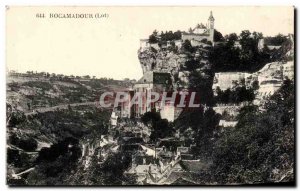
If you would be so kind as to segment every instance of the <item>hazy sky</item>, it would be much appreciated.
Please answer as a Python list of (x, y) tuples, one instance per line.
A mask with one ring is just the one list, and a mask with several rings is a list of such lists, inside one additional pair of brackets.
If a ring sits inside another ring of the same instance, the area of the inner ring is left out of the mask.
[[(79, 75), (87, 75), (101, 77), (108, 77), (116, 79), (122, 79), (126, 77), (137, 79), (142, 76), (142, 71), (138, 60), (137, 53), (139, 46), (139, 38), (146, 38), (156, 29), (159, 31), (174, 30), (188, 30), (189, 27), (193, 27), (198, 23), (202, 23), (206, 24), (210, 11), (212, 11), (215, 19), (215, 28), (224, 35), (233, 32), (238, 33), (246, 29), (261, 32), (266, 36), (273, 35), (280, 33), (284, 34), (293, 33), (294, 13), (293, 7), (10, 7), (7, 11), (7, 36), (6, 40), (7, 48), (7, 69), (22, 72), (30, 70), (37, 71), (44, 71), (52, 73), (57, 73)], [(49, 18), (49, 13), (82, 13), (86, 14), (107, 13), (109, 17), (100, 19)], [(36, 18), (36, 13), (44, 13), (46, 18)]]

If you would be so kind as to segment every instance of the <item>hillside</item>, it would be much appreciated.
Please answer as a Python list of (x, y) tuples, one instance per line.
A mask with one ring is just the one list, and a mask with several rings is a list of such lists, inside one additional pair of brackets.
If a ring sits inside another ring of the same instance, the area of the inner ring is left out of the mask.
[[(7, 179), (9, 184), (26, 184), (31, 180), (25, 177), (32, 171), (36, 172), (38, 168), (47, 168), (48, 164), (55, 161), (57, 157), (65, 156), (66, 160), (70, 160), (70, 164), (61, 163), (64, 167), (75, 164), (71, 161), (72, 156), (77, 159), (81, 157), (81, 153), (82, 145), (88, 140), (96, 140), (101, 138), (101, 134), (106, 134), (111, 110), (98, 108), (96, 102), (98, 102), (99, 96), (105, 91), (116, 91), (129, 87), (131, 82), (116, 81), (111, 79), (75, 79), (52, 77), (48, 77), (38, 73), (34, 74), (21, 74), (11, 73), (7, 79), (7, 151), (8, 175)], [(54, 174), (60, 173), (63, 168), (56, 166), (56, 172)], [(72, 144), (74, 148), (63, 148), (67, 144)], [(49, 155), (55, 157), (50, 159)], [(69, 154), (71, 158), (68, 159)]]

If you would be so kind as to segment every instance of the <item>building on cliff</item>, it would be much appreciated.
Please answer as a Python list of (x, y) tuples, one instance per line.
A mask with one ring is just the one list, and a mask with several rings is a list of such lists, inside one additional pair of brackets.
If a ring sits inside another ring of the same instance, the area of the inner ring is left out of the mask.
[(215, 73), (215, 75), (212, 88), (214, 91), (215, 92), (217, 88), (220, 88), (220, 90), (224, 91), (227, 89), (231, 89), (237, 86), (241, 85), (245, 85), (245, 79), (246, 79), (251, 75), (250, 73), (240, 72), (222, 72), (218, 73)]
[[(169, 121), (174, 121), (178, 117), (182, 110), (182, 108), (176, 107), (176, 103), (168, 101), (163, 102), (161, 98), (161, 97), (155, 103), (147, 104), (147, 97), (153, 92), (159, 93), (161, 95), (165, 92), (173, 93), (173, 88), (171, 74), (162, 72), (149, 71), (144, 73), (143, 77), (133, 86), (133, 95), (141, 95), (141, 99), (139, 104), (132, 104), (133, 112), (132, 116), (136, 117), (140, 117), (147, 112), (155, 111), (160, 113), (162, 119), (166, 119)], [(169, 97), (169, 94), (166, 95)], [(162, 103), (164, 104), (162, 107)]]
[(149, 39), (140, 39), (140, 45), (141, 51), (145, 51), (144, 50), (151, 47), (157, 50), (160, 49), (160, 48), (158, 44), (159, 43), (149, 43)]
[(159, 106), (158, 103), (147, 105), (146, 100), (147, 96), (151, 94), (151, 92), (155, 92), (160, 93), (167, 91), (169, 91), (172, 87), (172, 82), (170, 73), (165, 73), (159, 72), (149, 71), (144, 73), (143, 77), (133, 86), (134, 94), (138, 94), (143, 95), (142, 103), (133, 106), (134, 108), (134, 113), (135, 117), (139, 117), (145, 113), (157, 108)]
[[(191, 42), (192, 46), (209, 46), (206, 44), (201, 42), (203, 41), (203, 40), (212, 42), (214, 45), (214, 32), (215, 34), (214, 23), (215, 19), (214, 19), (212, 11), (211, 10), (208, 20), (207, 24), (204, 25), (203, 23), (197, 24), (196, 27), (192, 28), (189, 29), (188, 32), (182, 32), (181, 37), (181, 39), (177, 40), (173, 40), (174, 45), (178, 48), (181, 48), (182, 44), (185, 40), (189, 40)], [(167, 48), (171, 46), (171, 41), (167, 41), (167, 43), (168, 44), (159, 46), (159, 43), (151, 43), (150, 44), (149, 39), (140, 39), (140, 49), (141, 51), (145, 51), (146, 49), (153, 48), (157, 50), (161, 49), (162, 48)], [(160, 37), (158, 34), (157, 38), (160, 39)]]
[[(191, 45), (197, 47), (197, 51), (192, 56), (199, 64), (201, 68), (197, 68), (197, 72), (202, 73), (207, 70), (211, 70), (211, 66), (208, 60), (208, 52), (212, 45), (208, 41), (214, 43), (214, 18), (212, 12), (211, 12), (206, 25), (202, 24), (198, 24), (194, 29), (189, 30), (189, 32), (181, 32), (181, 39), (175, 38), (172, 40), (164, 40), (162, 44), (162, 36), (158, 35), (157, 33), (153, 34), (156, 39), (157, 40), (149, 42), (149, 39), (140, 39), (140, 48), (138, 51), (138, 56), (143, 72), (143, 76), (133, 87), (133, 95), (142, 94), (145, 98), (152, 92), (160, 93), (163, 92), (172, 92), (176, 89), (188, 89), (190, 72), (186, 64), (192, 57), (187, 52), (178, 51), (185, 40), (191, 40)], [(134, 114), (129, 116), (140, 117), (145, 113), (154, 110), (160, 112), (161, 116), (169, 121), (174, 121), (182, 111), (182, 108), (176, 107), (176, 103), (167, 103), (162, 108), (160, 101), (151, 105), (147, 105), (147, 100), (142, 99), (142, 104), (137, 104), (132, 106), (134, 112), (123, 112), (124, 114), (132, 113)], [(120, 109), (122, 110), (127, 108), (128, 111), (132, 111), (132, 108), (124, 107)], [(170, 48), (174, 48), (175, 52)]]
[(191, 29), (187, 32), (183, 32), (182, 35), (182, 41), (189, 40), (194, 44), (197, 43), (192, 41), (196, 41), (200, 42), (205, 39), (208, 41), (214, 42), (214, 27), (214, 23), (215, 19), (214, 19), (212, 11), (211, 11), (208, 19), (208, 23), (206, 25), (202, 24), (203, 23), (197, 25), (194, 29)]

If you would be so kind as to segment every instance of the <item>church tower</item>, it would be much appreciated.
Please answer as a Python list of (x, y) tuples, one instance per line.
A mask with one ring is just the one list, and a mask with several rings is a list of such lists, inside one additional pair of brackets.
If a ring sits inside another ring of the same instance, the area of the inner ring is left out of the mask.
[(211, 10), (210, 15), (208, 19), (208, 23), (209, 29), (208, 27), (209, 33), (209, 38), (212, 43), (214, 39), (214, 37), (213, 39), (214, 35), (214, 23), (215, 19), (214, 19), (212, 11)]

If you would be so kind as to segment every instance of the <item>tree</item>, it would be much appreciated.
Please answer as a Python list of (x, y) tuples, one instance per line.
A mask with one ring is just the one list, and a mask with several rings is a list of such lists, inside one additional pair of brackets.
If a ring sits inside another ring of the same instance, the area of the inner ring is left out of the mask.
[(11, 118), (10, 118), (8, 126), (11, 127), (15, 127), (17, 125), (22, 123), (26, 121), (26, 117), (24, 113), (19, 111), (15, 112), (14, 111), (11, 115)]
[(294, 84), (287, 80), (280, 89), (269, 99), (265, 105), (265, 111), (259, 111), (257, 106), (247, 106), (241, 109), (240, 113), (237, 118), (239, 122), (235, 128), (225, 130), (217, 140), (214, 145), (213, 159), (214, 161), (211, 169), (214, 175), (215, 181), (226, 184), (235, 183), (242, 183), (247, 184), (273, 182), (288, 182), (292, 183), (295, 181), (294, 176), (294, 158), (295, 154), (294, 145), (294, 130), (295, 126), (294, 119)]
[(214, 37), (214, 42), (217, 42), (224, 41), (224, 38), (221, 32), (220, 32), (215, 29), (214, 31), (214, 35), (213, 39)]
[(155, 122), (161, 119), (161, 117), (159, 113), (154, 111), (150, 111), (152, 112), (146, 112), (141, 118), (142, 122), (145, 124), (153, 125)]
[(69, 137), (65, 139), (64, 140), (50, 146), (52, 147), (48, 148), (42, 148), (39, 153), (37, 160), (38, 163), (48, 162), (52, 162), (59, 158), (58, 157), (65, 155), (69, 155), (69, 159), (73, 161), (75, 161), (79, 158), (81, 154), (81, 150), (79, 146), (79, 140), (71, 137)]
[[(237, 71), (253, 72), (258, 70), (262, 67), (267, 63), (271, 61), (270, 53), (264, 49), (263, 51), (258, 51), (258, 43), (259, 39), (263, 38), (262, 33), (255, 32), (251, 33), (249, 30), (245, 30), (238, 36), (234, 33), (230, 34), (225, 37), (226, 42), (213, 47), (209, 54), (209, 60), (213, 65), (214, 69), (218, 72)], [(235, 47), (235, 43), (239, 38), (240, 47)]]
[(152, 34), (152, 35), (149, 36), (149, 43), (151, 44), (158, 43), (158, 40), (156, 36)]
[(238, 41), (238, 37), (236, 33), (230, 33), (230, 34), (225, 36), (225, 40), (227, 43), (229, 47), (233, 48), (236, 41)]
[(194, 70), (194, 71), (191, 72), (189, 76), (189, 89), (192, 91), (196, 92), (196, 97), (195, 102), (201, 103), (202, 104), (206, 104), (210, 107), (213, 103), (213, 92), (212, 88), (213, 80), (213, 74), (211, 71), (207, 71), (203, 73), (198, 72)]
[(175, 121), (174, 124), (175, 128), (179, 130), (183, 135), (187, 135), (189, 139), (193, 139), (196, 146), (193, 151), (196, 157), (205, 158), (210, 158), (213, 144), (212, 138), (214, 137), (214, 133), (219, 123), (220, 115), (215, 113), (215, 112), (212, 108), (208, 108), (205, 112), (203, 107), (198, 107), (200, 108), (195, 108), (183, 111), (180, 115)]
[(172, 135), (173, 131), (174, 131), (170, 124), (169, 124), (168, 120), (164, 119), (161, 119), (160, 113), (153, 111), (150, 112), (146, 112), (141, 118), (142, 122), (147, 125), (151, 127), (152, 127), (153, 130), (150, 136), (150, 138), (152, 141), (156, 141), (160, 138), (164, 138)]
[(75, 174), (73, 174), (67, 179), (66, 183), (73, 185), (98, 185), (96, 186), (107, 185), (113, 186), (122, 185), (135, 185), (136, 183), (137, 177), (133, 175), (128, 175), (124, 173), (130, 166), (131, 156), (128, 156), (120, 152), (115, 153), (110, 153), (106, 159), (106, 160), (99, 164), (99, 160), (95, 154), (91, 158), (90, 164), (87, 169), (77, 168)]
[(190, 41), (189, 40), (185, 40), (182, 45), (182, 47), (185, 51), (190, 52), (192, 53), (194, 50), (194, 48), (192, 46)]
[(174, 32), (174, 40), (180, 40), (182, 36), (182, 35), (181, 31), (177, 30), (179, 31)]
[(216, 72), (220, 72), (233, 71), (239, 70), (240, 66), (240, 50), (234, 47), (233, 46), (234, 42), (228, 41), (224, 44), (221, 44), (217, 46), (213, 47), (213, 49), (209, 52), (209, 56), (208, 58), (211, 64), (212, 62), (213, 66), (213, 67)]
[(230, 34), (225, 36), (225, 40), (227, 41), (231, 41), (234, 42), (238, 40), (238, 37), (236, 33), (230, 33)]
[(29, 138), (27, 139), (20, 139), (17, 144), (19, 148), (20, 148), (26, 151), (34, 151), (36, 150), (38, 145), (37, 141), (33, 138)]
[(215, 101), (218, 103), (226, 103), (226, 104), (230, 103), (234, 103), (249, 102), (253, 101), (255, 97), (254, 90), (251, 88), (248, 89), (244, 86), (239, 86), (234, 89), (235, 90), (228, 89), (224, 91), (222, 91), (219, 89), (216, 90), (217, 96), (215, 97)]
[(289, 40), (288, 39), (286, 36), (285, 36), (279, 33), (279, 34), (274, 37), (266, 37), (265, 39), (265, 43), (269, 45), (277, 46), (281, 46), (282, 45)]

